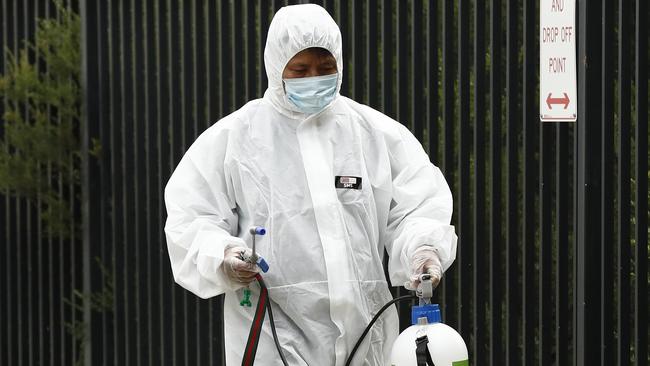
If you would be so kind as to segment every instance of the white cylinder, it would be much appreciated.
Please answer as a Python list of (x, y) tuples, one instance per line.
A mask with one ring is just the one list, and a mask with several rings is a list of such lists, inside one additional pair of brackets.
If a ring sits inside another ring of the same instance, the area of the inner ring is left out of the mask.
[(424, 335), (429, 339), (428, 348), (435, 366), (467, 366), (469, 365), (467, 348), (461, 336), (452, 328), (442, 323), (434, 323), (423, 325), (412, 325), (401, 333), (393, 345), (391, 356), (391, 366), (417, 366), (416, 351), (416, 339)]

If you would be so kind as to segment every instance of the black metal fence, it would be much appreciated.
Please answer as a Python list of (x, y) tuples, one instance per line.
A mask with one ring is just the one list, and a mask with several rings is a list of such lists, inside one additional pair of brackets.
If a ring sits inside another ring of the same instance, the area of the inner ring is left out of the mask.
[[(83, 313), (74, 307), (75, 289), (82, 290), (84, 268), (82, 264), (82, 242), (75, 230), (70, 230), (71, 236), (63, 238), (48, 232), (41, 218), (45, 215), (42, 196), (31, 198), (1, 195), (0, 202), (0, 308), (0, 365), (43, 365), (47, 364), (72, 365), (79, 356), (82, 336), (75, 327), (82, 322)], [(8, 70), (9, 61), (4, 51), (8, 50), (17, 56), (19, 48), (25, 48), (24, 40), (33, 40), (38, 18), (53, 18), (58, 16), (53, 4), (43, 1), (2, 0), (0, 4), (0, 47), (0, 73), (5, 74)], [(54, 174), (49, 164), (45, 169), (48, 182), (59, 195), (71, 198), (82, 193), (77, 184), (66, 184), (62, 176)], [(2, 116), (0, 120), (0, 138), (4, 138), (6, 120), (4, 114), (8, 101), (2, 98), (0, 105)], [(78, 201), (69, 198), (69, 208), (73, 216), (80, 218)], [(57, 123), (57, 117), (52, 114), (47, 117)]]
[[(648, 4), (646, 0), (577, 1), (578, 123), (540, 123), (538, 101), (539, 35), (539, 0), (414, 0), (320, 1), (340, 25), (344, 41), (345, 72), (342, 93), (382, 111), (409, 127), (443, 171), (453, 191), (455, 210), (453, 221), (460, 236), (458, 257), (435, 295), (443, 307), (444, 321), (460, 331), (469, 346), (472, 365), (648, 365), (648, 360), (648, 72)], [(0, 365), (70, 364), (79, 359), (90, 365), (175, 364), (223, 364), (221, 299), (200, 300), (173, 283), (163, 232), (165, 213), (162, 191), (180, 157), (200, 132), (250, 99), (260, 97), (267, 83), (262, 58), (266, 32), (274, 12), (287, 1), (84, 0), (72, 4), (81, 12), (85, 112), (81, 130), (84, 143), (81, 193), (74, 187), (59, 187), (80, 198), (71, 204), (83, 224), (83, 236), (64, 240), (42, 234), (38, 210), (24, 198), (5, 197), (0, 202), (3, 271), (0, 282)], [(55, 16), (53, 8), (40, 1), (1, 0), (2, 45), (14, 49), (34, 32), (35, 18)], [(100, 311), (89, 301), (75, 309), (73, 289), (89, 294), (109, 294), (110, 306)], [(101, 144), (101, 154), (88, 153), (94, 138)], [(85, 333), (67, 331), (65, 323)]]

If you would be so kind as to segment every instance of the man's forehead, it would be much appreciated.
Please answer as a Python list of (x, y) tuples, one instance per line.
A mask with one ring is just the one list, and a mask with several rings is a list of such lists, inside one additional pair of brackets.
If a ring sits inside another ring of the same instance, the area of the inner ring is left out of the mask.
[(336, 62), (334, 56), (327, 50), (323, 48), (308, 48), (298, 53), (291, 58), (289, 62), (292, 64), (303, 63), (315, 58), (322, 62), (327, 62), (329, 61)]

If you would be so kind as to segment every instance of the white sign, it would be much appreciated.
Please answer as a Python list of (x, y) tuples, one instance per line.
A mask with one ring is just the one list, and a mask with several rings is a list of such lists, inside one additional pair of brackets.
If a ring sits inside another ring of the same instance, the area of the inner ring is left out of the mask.
[(576, 61), (575, 22), (575, 0), (540, 0), (540, 98), (540, 121), (576, 121), (577, 115)]

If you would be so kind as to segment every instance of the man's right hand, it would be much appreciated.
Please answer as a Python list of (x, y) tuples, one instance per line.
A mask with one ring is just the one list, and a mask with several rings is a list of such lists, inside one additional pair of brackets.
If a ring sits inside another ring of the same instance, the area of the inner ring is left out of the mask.
[(224, 251), (224, 259), (222, 265), (222, 269), (227, 276), (234, 282), (243, 285), (247, 285), (255, 279), (255, 276), (259, 271), (258, 267), (254, 264), (246, 262), (241, 259), (242, 255), (249, 256), (252, 254), (252, 250), (244, 247), (227, 247)]

